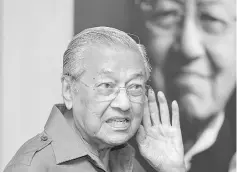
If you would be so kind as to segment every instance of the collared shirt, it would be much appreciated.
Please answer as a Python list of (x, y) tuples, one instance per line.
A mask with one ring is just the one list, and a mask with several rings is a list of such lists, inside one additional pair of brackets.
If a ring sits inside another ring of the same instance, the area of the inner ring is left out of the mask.
[(195, 143), (188, 151), (185, 155), (184, 158), (186, 169), (189, 170), (191, 166), (191, 161), (192, 157), (199, 153), (200, 153), (212, 146), (215, 142), (221, 128), (223, 124), (224, 120), (224, 113), (222, 112), (217, 116), (216, 116), (214, 120), (209, 124), (199, 136), (198, 140)]
[(91, 152), (87, 145), (77, 133), (73, 129), (68, 123), (65, 118), (64, 114), (66, 107), (63, 105), (55, 105), (52, 110), (48, 120), (45, 126), (44, 132), (36, 136), (25, 143), (18, 151), (6, 167), (4, 171), (45, 171), (60, 172), (58, 171), (71, 172), (75, 171), (79, 172), (116, 171), (124, 172), (139, 171), (145, 171), (140, 165), (134, 158), (135, 153), (133, 148), (128, 144), (126, 144), (112, 148), (109, 154), (109, 164), (111, 170), (107, 170), (103, 164), (98, 157), (98, 156)]
[[(220, 119), (221, 116), (214, 120), (213, 122), (214, 124), (210, 127), (208, 127), (212, 129), (210, 131), (206, 131), (200, 135), (202, 136), (194, 146), (196, 147), (191, 149), (193, 153), (192, 156), (190, 160), (190, 167), (189, 171), (194, 172), (201, 172), (205, 171), (212, 172), (226, 172), (230, 170), (230, 163), (233, 156), (236, 151), (235, 138), (232, 133), (229, 120), (228, 118)], [(199, 143), (199, 142), (203, 142), (204, 144)], [(223, 115), (224, 117), (224, 114), (220, 114), (218, 115)], [(220, 126), (222, 127), (218, 128), (216, 128)]]

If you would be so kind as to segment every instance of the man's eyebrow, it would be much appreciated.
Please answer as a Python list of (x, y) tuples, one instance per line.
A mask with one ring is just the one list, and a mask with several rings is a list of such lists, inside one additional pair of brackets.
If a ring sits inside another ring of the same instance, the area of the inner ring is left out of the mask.
[(107, 68), (103, 68), (97, 73), (100, 75), (113, 74), (114, 73), (111, 69)]
[(172, 0), (175, 1), (175, 2), (180, 4), (183, 5), (184, 4), (184, 0)]
[(131, 79), (129, 81), (136, 78), (144, 78), (145, 76), (145, 75), (142, 71), (139, 71), (131, 73), (131, 75), (129, 79)]
[(184, 5), (185, 1), (183, 0), (156, 0), (156, 3), (163, 2), (169, 2), (167, 1), (172, 2), (173, 2), (177, 3), (181, 5)]
[(141, 71), (139, 71), (133, 74), (131, 75), (134, 77), (144, 77), (144, 73)]
[(221, 1), (219, 0), (199, 0), (197, 4), (199, 5), (197, 6), (204, 5), (210, 5), (217, 4), (221, 4)]
[[(202, 7), (208, 6), (206, 7), (211, 6), (209, 7), (214, 6), (222, 7), (225, 11), (226, 12), (231, 15), (229, 16), (231, 17), (235, 20), (236, 20), (235, 5), (233, 6), (232, 4), (228, 4), (232, 2), (225, 0), (200, 0), (197, 5), (202, 9), (204, 8)], [(231, 13), (234, 12), (234, 14)]]
[[(162, 2), (168, 1), (172, 2), (172, 1), (182, 5), (186, 2), (183, 0), (163, 0), (164, 1)], [(158, 0), (158, 2), (161, 1), (162, 1), (162, 0)]]
[[(141, 70), (137, 70), (139, 71), (128, 72), (130, 76), (129, 79), (129, 81), (134, 79), (137, 78), (145, 78), (145, 75), (143, 71)], [(111, 70), (112, 69), (107, 68), (105, 68), (101, 69), (98, 73), (100, 75), (110, 75), (115, 73)]]

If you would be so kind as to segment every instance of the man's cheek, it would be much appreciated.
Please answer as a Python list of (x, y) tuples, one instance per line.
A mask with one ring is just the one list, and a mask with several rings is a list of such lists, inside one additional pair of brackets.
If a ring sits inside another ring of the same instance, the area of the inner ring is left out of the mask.
[[(170, 47), (172, 43), (171, 39), (165, 39), (161, 37), (162, 40), (156, 38), (151, 41), (148, 46), (148, 48), (150, 55), (148, 56), (151, 56), (153, 62), (155, 62), (155, 65), (162, 66), (163, 63), (164, 65), (165, 58), (168, 53), (168, 52), (170, 49)], [(158, 48), (160, 49), (157, 49)]]
[(95, 117), (101, 117), (107, 108), (109, 106), (110, 102), (106, 103), (108, 102), (100, 102), (96, 101), (92, 98), (90, 98), (87, 96), (88, 97), (83, 97), (80, 99), (80, 103), (84, 109), (85, 111), (86, 112), (94, 116)]
[(87, 115), (85, 119), (85, 122), (84, 123), (87, 130), (92, 136), (95, 136), (100, 130), (102, 123), (100, 117), (97, 117), (93, 115)]
[(86, 102), (85, 103), (85, 107), (87, 114), (85, 118), (85, 120), (84, 124), (86, 124), (86, 127), (90, 134), (95, 136), (100, 130), (102, 125), (103, 125), (103, 121), (102, 123), (104, 113), (107, 109), (110, 103), (108, 102), (99, 102), (91, 100)]
[(132, 105), (131, 108), (132, 108), (131, 111), (133, 115), (133, 116), (137, 117), (141, 117), (143, 115), (144, 109), (144, 105), (136, 104), (134, 105)]
[(139, 126), (141, 123), (144, 112), (144, 106), (142, 105), (140, 105), (136, 104), (138, 105), (133, 105), (131, 111), (132, 117), (131, 128), (136, 131)]
[(110, 104), (109, 102), (99, 102), (95, 101), (91, 100), (93, 101), (87, 101), (85, 104), (85, 108), (86, 108), (88, 113), (92, 115), (92, 117), (99, 118), (101, 118), (103, 115), (105, 111), (106, 111)]

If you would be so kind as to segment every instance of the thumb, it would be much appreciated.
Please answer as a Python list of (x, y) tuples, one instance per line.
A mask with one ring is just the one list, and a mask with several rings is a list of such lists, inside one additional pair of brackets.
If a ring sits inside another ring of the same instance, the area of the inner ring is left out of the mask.
[(140, 126), (137, 133), (136, 138), (138, 144), (140, 145), (144, 144), (146, 136), (146, 133), (143, 126), (141, 124)]

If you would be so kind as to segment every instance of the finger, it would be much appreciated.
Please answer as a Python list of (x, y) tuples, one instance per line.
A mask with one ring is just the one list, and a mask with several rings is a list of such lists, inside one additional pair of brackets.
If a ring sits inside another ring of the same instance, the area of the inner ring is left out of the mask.
[(150, 112), (149, 111), (148, 101), (146, 101), (144, 105), (144, 113), (143, 118), (142, 122), (143, 120), (143, 125), (146, 131), (149, 130), (147, 129), (151, 127), (151, 126)]
[(167, 101), (163, 93), (164, 92), (159, 91), (157, 95), (158, 95), (158, 99), (160, 107), (160, 115), (162, 124), (170, 125), (169, 109), (168, 108)]
[(159, 112), (156, 100), (154, 91), (151, 89), (149, 89), (148, 96), (148, 100), (149, 108), (151, 119), (153, 125), (159, 125), (160, 123), (159, 116)]
[(172, 104), (172, 126), (176, 127), (180, 127), (179, 111), (179, 108), (177, 102), (178, 101), (173, 101)]
[(139, 145), (143, 145), (146, 137), (146, 133), (144, 128), (141, 124), (140, 126), (137, 133), (136, 138), (136, 140)]

